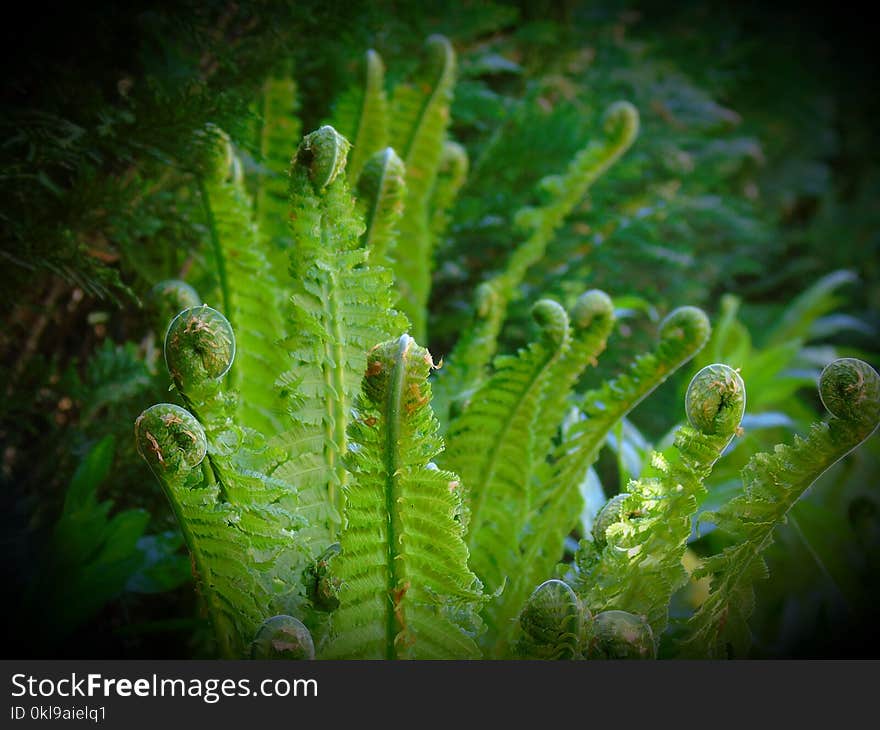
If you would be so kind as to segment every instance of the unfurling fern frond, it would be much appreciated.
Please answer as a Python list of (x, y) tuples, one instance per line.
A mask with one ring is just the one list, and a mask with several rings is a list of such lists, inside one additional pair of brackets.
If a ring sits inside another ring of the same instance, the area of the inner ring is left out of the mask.
[(448, 366), (438, 377), (435, 389), (439, 417), (445, 422), (450, 407), (457, 395), (475, 389), (485, 379), (487, 367), (497, 348), (497, 339), (506, 316), (509, 303), (518, 295), (520, 285), (528, 269), (543, 256), (555, 233), (578, 203), (582, 200), (593, 183), (621, 157), (634, 141), (638, 131), (639, 119), (637, 109), (627, 102), (617, 102), (608, 109), (605, 116), (605, 138), (591, 143), (576, 155), (563, 175), (545, 178), (540, 185), (553, 195), (551, 201), (541, 207), (521, 209), (516, 216), (516, 226), (526, 234), (526, 240), (513, 251), (504, 270), (478, 287), (474, 304), (473, 318), (458, 340), (448, 360)]
[(446, 140), (443, 145), (436, 179), (429, 206), (431, 213), (431, 228), (435, 244), (442, 238), (449, 224), (450, 211), (460, 190), (466, 181), (469, 168), (469, 158), (466, 150), (462, 145), (450, 140)]
[(358, 208), (364, 218), (366, 229), (361, 238), (363, 245), (367, 248), (370, 262), (376, 265), (389, 265), (398, 233), (398, 225), (404, 209), (405, 188), (405, 169), (403, 163), (392, 148), (388, 147), (374, 154), (367, 162), (358, 180), (357, 187), (357, 198)]
[(455, 55), (449, 40), (435, 34), (426, 40), (427, 57), (412, 82), (399, 84), (394, 91), (391, 102), (391, 144), (405, 164), (407, 195), (405, 210), (400, 223), (400, 243), (394, 265), (395, 279), (401, 295), (401, 308), (410, 320), (412, 334), (418, 340), (424, 340), (426, 324), (426, 308), (430, 291), (435, 238), (432, 232), (432, 215), (430, 204), (441, 161), (455, 77)]
[(590, 631), (592, 618), (589, 611), (585, 608), (569, 585), (560, 580), (550, 579), (538, 586), (529, 597), (520, 613), (518, 621), (519, 634), (515, 646), (516, 656), (526, 659), (563, 660), (580, 659)]
[(772, 542), (774, 529), (785, 520), (788, 512), (801, 496), (827, 469), (854, 449), (872, 434), (880, 421), (880, 377), (872, 367), (858, 359), (844, 358), (830, 363), (821, 374), (819, 388), (823, 403), (832, 415), (827, 421), (814, 423), (805, 439), (796, 435), (793, 444), (778, 444), (773, 452), (756, 454), (743, 469), (743, 492), (714, 513), (707, 513), (702, 517), (733, 537), (735, 542), (720, 553), (709, 557), (695, 573), (694, 577), (711, 576), (710, 594), (686, 626), (680, 649), (683, 655), (707, 658), (745, 657), (751, 642), (748, 624), (754, 605), (754, 582), (767, 576), (768, 572), (762, 554)]
[(700, 498), (705, 495), (704, 480), (737, 431), (745, 409), (745, 387), (739, 375), (726, 365), (715, 364), (702, 368), (691, 382), (685, 399), (689, 423), (676, 432), (675, 443), (680, 458), (669, 462), (659, 453), (653, 453), (652, 464), (660, 476), (630, 481), (625, 496), (619, 495), (605, 507), (596, 522), (593, 541), (583, 540), (576, 557), (578, 577), (574, 587), (581, 599), (595, 612), (622, 610), (644, 617), (658, 642), (667, 624), (670, 598), (687, 580), (682, 561)]
[(531, 502), (529, 492), (530, 460), (533, 456), (535, 427), (543, 393), (548, 386), (554, 366), (570, 342), (569, 322), (565, 310), (553, 300), (540, 300), (533, 309), (533, 316), (542, 329), (539, 338), (516, 356), (499, 356), (495, 361), (496, 373), (473, 397), (471, 405), (460, 418), (453, 422), (447, 435), (448, 448), (442, 462), (461, 476), (465, 486), (468, 524), (467, 541), (473, 569), (490, 591), (497, 590), (514, 571), (518, 570), (519, 540)]
[(282, 272), (274, 271), (268, 260), (255, 223), (250, 198), (245, 188), (240, 161), (234, 153), (228, 137), (217, 129), (206, 132), (214, 137), (213, 163), (201, 178), (201, 190), (209, 224), (209, 231), (223, 275), (224, 312), (234, 328), (239, 346), (238, 360), (232, 383), (240, 394), (236, 416), (238, 422), (270, 437), (280, 430), (284, 404), (266, 383), (272, 383), (285, 369), (284, 353), (277, 343), (283, 337), (284, 329), (280, 308), (282, 288), (276, 275)]
[(134, 425), (138, 449), (162, 485), (177, 518), (192, 558), (198, 586), (210, 614), (221, 653), (228, 657), (243, 657), (263, 620), (273, 615), (294, 613), (301, 610), (303, 589), (299, 577), (305, 558), (296, 540), (295, 492), (291, 486), (274, 475), (285, 454), (269, 447), (257, 432), (233, 423), (234, 398), (222, 390), (222, 379), (232, 363), (236, 346), (230, 325), (217, 310), (204, 306), (182, 311), (171, 324), (166, 339), (166, 362), (187, 408), (163, 403), (145, 410)]
[(429, 353), (406, 335), (373, 348), (366, 365), (362, 391), (355, 408), (357, 416), (349, 426), (350, 443), (347, 461), (352, 477), (345, 489), (345, 528), (340, 539), (341, 551), (330, 563), (333, 574), (340, 580), (339, 607), (332, 615), (331, 637), (324, 656), (339, 658), (475, 658), (480, 654), (473, 638), (479, 627), (476, 611), (483, 597), (480, 582), (467, 566), (468, 555), (461, 522), (461, 483), (455, 474), (437, 469), (431, 461), (443, 448), (436, 421), (429, 405), (431, 391), (426, 379), (433, 364)]
[(260, 120), (259, 137), (260, 164), (255, 197), (255, 217), (262, 249), (278, 281), (284, 281), (292, 240), (287, 223), (289, 206), (288, 181), (291, 154), (301, 137), (301, 126), (297, 115), (297, 89), (295, 81), (289, 77), (273, 77), (264, 82), (260, 96), (259, 115)]
[(366, 54), (365, 65), (365, 82), (363, 86), (357, 85), (342, 94), (335, 106), (331, 124), (337, 131), (353, 143), (348, 161), (347, 170), (349, 179), (355, 183), (359, 182), (361, 173), (370, 158), (388, 145), (389, 135), (389, 122), (388, 103), (385, 90), (385, 70), (380, 56), (375, 50), (369, 49)]
[(147, 306), (151, 322), (156, 333), (163, 338), (172, 319), (182, 310), (202, 304), (202, 301), (195, 289), (184, 281), (175, 279), (169, 279), (158, 282), (151, 290), (147, 302)]
[(300, 495), (299, 512), (308, 524), (301, 536), (315, 559), (334, 542), (341, 523), (341, 489), (347, 477), (343, 460), (348, 448), (346, 432), (370, 347), (406, 331), (406, 321), (394, 308), (395, 295), (389, 270), (367, 265), (369, 252), (360, 243), (364, 227), (348, 188), (344, 171), (349, 143), (328, 125), (304, 137), (294, 157), (290, 175), (292, 251), (290, 265), (293, 276), (290, 286), (293, 293), (288, 308), (287, 370), (276, 386), (289, 403), (290, 427), (277, 441), (291, 456), (279, 473), (297, 486)]
[(575, 425), (560, 446), (549, 476), (540, 481), (540, 487), (534, 490), (533, 502), (521, 543), (520, 566), (512, 583), (507, 586), (499, 601), (493, 603), (492, 608), (497, 614), (496, 625), (506, 627), (507, 635), (503, 634), (496, 650), (503, 656), (515, 616), (532, 586), (552, 573), (563, 552), (565, 538), (576, 525), (584, 504), (579, 487), (613, 426), (679, 367), (695, 355), (706, 344), (710, 329), (708, 319), (702, 311), (693, 307), (682, 307), (671, 313), (660, 326), (660, 341), (655, 351), (639, 356), (627, 372), (584, 396), (579, 406), (586, 418)]

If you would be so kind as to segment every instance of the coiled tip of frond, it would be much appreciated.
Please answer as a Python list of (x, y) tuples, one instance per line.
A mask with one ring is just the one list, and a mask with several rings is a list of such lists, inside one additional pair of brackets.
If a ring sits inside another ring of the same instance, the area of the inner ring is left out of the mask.
[(341, 580), (331, 574), (331, 560), (342, 551), (339, 543), (333, 543), (318, 557), (310, 570), (310, 579), (308, 589), (308, 596), (314, 608), (321, 611), (329, 612), (334, 610), (340, 606), (339, 593), (341, 586)]
[(692, 342), (697, 350), (703, 347), (708, 340), (711, 333), (711, 325), (707, 316), (701, 309), (691, 306), (684, 306), (671, 311), (661, 323), (659, 329), (660, 340), (671, 339)]
[(278, 615), (264, 621), (251, 644), (251, 659), (279, 659), (296, 660), (315, 659), (315, 650), (312, 637), (306, 626), (296, 618), (285, 615)]
[(305, 169), (312, 184), (316, 190), (320, 190), (329, 185), (344, 171), (346, 165), (348, 152), (351, 146), (348, 140), (329, 125), (325, 125), (305, 136), (302, 140), (293, 159), (293, 168), (301, 167)]
[(867, 363), (857, 358), (841, 358), (830, 363), (822, 371), (819, 381), (819, 392), (823, 405), (832, 415), (843, 420), (864, 423), (876, 423), (880, 418), (880, 375)]
[(592, 533), (594, 542), (598, 548), (602, 548), (606, 543), (606, 532), (609, 527), (620, 520), (622, 507), (626, 499), (630, 497), (630, 493), (619, 493), (607, 501), (598, 514), (593, 524)]
[(492, 283), (487, 281), (477, 286), (475, 293), (475, 310), (478, 317), (482, 319), (489, 319), (493, 312), (497, 311), (501, 305), (501, 298)]
[(398, 201), (402, 211), (403, 195), (405, 191), (405, 164), (392, 147), (386, 147), (372, 155), (363, 167), (357, 182), (357, 194), (358, 198), (370, 201), (376, 200), (381, 192), (387, 200)]
[(174, 404), (163, 403), (154, 405), (142, 412), (135, 422), (135, 437), (137, 450), (155, 472), (175, 472), (182, 468), (192, 469), (201, 464), (207, 452), (207, 440), (202, 426), (194, 416), (183, 408)]
[(733, 435), (740, 424), (745, 411), (746, 396), (744, 382), (737, 371), (724, 364), (711, 364), (701, 369), (692, 379), (687, 390), (685, 401), (687, 418), (693, 427), (708, 435)]
[(606, 134), (618, 139), (621, 146), (629, 146), (637, 136), (639, 129), (640, 119), (638, 111), (634, 105), (626, 101), (617, 101), (609, 106), (606, 110), (603, 117), (603, 124)]
[(425, 46), (430, 60), (432, 64), (451, 64), (454, 60), (454, 50), (448, 38), (440, 34), (432, 34), (425, 40)]
[(184, 281), (175, 279), (169, 279), (158, 282), (151, 290), (148, 296), (148, 308), (158, 331), (164, 332), (173, 318), (181, 311), (202, 304), (201, 299), (195, 289)]
[(571, 659), (577, 655), (583, 631), (584, 610), (578, 597), (567, 583), (556, 578), (544, 582), (535, 589), (525, 603), (519, 617), (521, 636), (517, 649), (521, 655), (536, 658)]
[(572, 308), (570, 315), (572, 324), (579, 329), (586, 329), (597, 319), (614, 319), (614, 306), (609, 296), (604, 291), (594, 289), (581, 294)]
[(542, 335), (548, 338), (556, 344), (562, 343), (569, 331), (569, 323), (568, 316), (564, 308), (558, 303), (550, 299), (541, 299), (532, 306), (531, 315), (542, 331)]
[(610, 610), (597, 614), (593, 620), (592, 633), (588, 654), (588, 659), (654, 659), (656, 651), (651, 627), (644, 618), (624, 611)]
[(170, 324), (165, 339), (165, 357), (168, 370), (178, 387), (185, 391), (206, 381), (214, 381), (222, 377), (229, 371), (235, 357), (235, 338), (230, 322), (219, 312), (205, 304), (187, 309), (179, 313)]
[(404, 379), (415, 385), (414, 389), (408, 387), (402, 395), (401, 406), (411, 413), (427, 403), (426, 382), (429, 372), (434, 366), (433, 360), (428, 350), (418, 345), (411, 336), (405, 334), (395, 340), (391, 340), (375, 346), (368, 355), (363, 387), (364, 396), (374, 403), (383, 403), (389, 395), (389, 389), (397, 386), (391, 379), (398, 366), (402, 366)]
[(198, 151), (197, 155), (200, 165), (199, 172), (207, 178), (225, 179), (229, 174), (234, 157), (230, 136), (223, 130), (213, 123), (209, 123), (194, 133), (194, 144)]
[(460, 144), (451, 140), (445, 140), (443, 144), (439, 166), (440, 172), (445, 173), (454, 178), (458, 178), (463, 179), (467, 174), (469, 166), (469, 157), (465, 148)]

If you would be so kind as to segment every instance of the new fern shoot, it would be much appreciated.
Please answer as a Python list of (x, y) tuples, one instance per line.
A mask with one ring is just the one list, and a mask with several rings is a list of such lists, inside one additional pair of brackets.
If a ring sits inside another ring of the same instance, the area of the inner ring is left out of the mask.
[[(608, 437), (631, 411), (700, 351), (710, 338), (710, 318), (695, 306), (678, 307), (660, 321), (656, 344), (590, 390), (578, 385), (618, 333), (614, 297), (579, 280), (571, 301), (534, 297), (532, 339), (515, 353), (506, 352), (501, 335), (513, 302), (527, 295), (524, 283), (568, 218), (637, 141), (640, 114), (628, 101), (611, 104), (595, 137), (585, 141), (563, 170), (540, 181), (540, 204), (518, 210), (506, 264), (479, 285), (451, 353), (430, 352), (428, 307), (438, 239), (455, 234), (450, 213), (470, 168), (466, 152), (448, 134), (457, 60), (448, 39), (432, 35), (415, 76), (386, 89), (385, 66), (376, 51), (367, 53), (362, 85), (352, 89), (334, 106), (333, 121), (299, 138), (295, 79), (274, 77), (262, 87), (258, 146), (266, 170), (250, 174), (226, 134), (210, 126), (194, 141), (211, 152), (197, 179), (210, 255), (200, 262), (204, 292), (179, 279), (155, 285), (150, 306), (172, 385), (169, 401), (148, 407), (134, 424), (137, 447), (164, 490), (190, 553), (198, 590), (221, 656), (262, 658), (643, 659), (664, 655), (715, 657), (747, 655), (754, 582), (768, 573), (762, 556), (791, 507), (822, 473), (871, 435), (880, 419), (880, 378), (868, 364), (850, 357), (827, 365), (818, 387), (830, 417), (793, 442), (751, 457), (739, 492), (719, 509), (700, 518), (728, 536), (727, 548), (705, 558), (695, 574), (711, 577), (710, 594), (686, 621), (670, 616), (670, 605), (688, 577), (682, 563), (713, 468), (741, 432), (748, 385), (732, 364), (712, 363), (690, 381), (672, 451), (654, 453), (647, 468), (609, 500), (586, 533), (581, 526), (585, 483)], [(572, 535), (581, 539), (572, 558)]]

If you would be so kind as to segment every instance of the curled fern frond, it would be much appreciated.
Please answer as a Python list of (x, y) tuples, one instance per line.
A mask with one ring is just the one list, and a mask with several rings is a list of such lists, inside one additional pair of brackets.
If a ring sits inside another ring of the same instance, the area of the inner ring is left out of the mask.
[(164, 488), (193, 560), (197, 583), (209, 611), (222, 655), (241, 658), (261, 622), (269, 615), (296, 613), (304, 608), (304, 587), (299, 577), (308, 556), (296, 534), (301, 522), (296, 514), (296, 491), (275, 473), (286, 460), (285, 452), (270, 447), (260, 433), (234, 423), (236, 397), (223, 389), (223, 381), (235, 356), (235, 338), (229, 322), (217, 311), (204, 305), (182, 311), (173, 321), (166, 336), (166, 363), (187, 409), (163, 403), (146, 410), (134, 425), (138, 449)]
[(571, 341), (556, 364), (550, 378), (553, 386), (544, 390), (539, 415), (535, 424), (534, 463), (544, 465), (553, 447), (553, 441), (558, 433), (577, 381), (588, 367), (596, 365), (600, 355), (604, 350), (615, 321), (613, 304), (609, 296), (600, 290), (589, 290), (578, 297), (569, 314), (572, 330)]
[(220, 382), (230, 369), (236, 354), (236, 340), (231, 324), (220, 312), (206, 305), (202, 305), (183, 310), (173, 319), (166, 333), (164, 350), (167, 368), (177, 388), (186, 397), (197, 402), (203, 401), (220, 387)]
[(325, 656), (340, 658), (474, 658), (480, 655), (473, 638), (480, 625), (475, 611), (483, 599), (480, 582), (467, 566), (468, 555), (461, 522), (461, 481), (454, 473), (437, 469), (431, 461), (443, 448), (430, 404), (430, 388), (426, 379), (433, 363), (429, 353), (406, 335), (373, 348), (365, 369), (363, 388), (355, 407), (357, 416), (349, 426), (350, 446), (347, 461), (352, 477), (345, 489), (345, 529), (340, 537), (341, 551), (330, 563), (332, 574), (340, 580), (339, 607), (332, 615), (332, 632)]
[(435, 238), (432, 231), (430, 202), (441, 161), (455, 77), (455, 54), (449, 41), (442, 36), (434, 35), (427, 39), (425, 58), (413, 81), (399, 84), (394, 90), (391, 102), (391, 144), (405, 163), (407, 194), (406, 206), (400, 224), (400, 242), (394, 266), (395, 277), (401, 296), (401, 308), (410, 320), (412, 333), (419, 341), (425, 338), (427, 300), (430, 292)]
[(279, 615), (268, 619), (261, 625), (251, 645), (250, 658), (255, 659), (295, 660), (314, 659), (315, 655), (315, 648), (311, 634), (305, 625), (293, 616)]
[(593, 620), (592, 633), (587, 651), (587, 659), (634, 660), (647, 660), (656, 658), (655, 640), (650, 625), (643, 617), (619, 610), (610, 610), (597, 614)]
[(182, 407), (172, 404), (157, 404), (144, 411), (137, 420), (135, 426), (135, 438), (138, 451), (154, 472), (174, 474), (193, 470), (201, 464), (207, 453), (207, 441), (203, 428), (196, 418)]
[[(456, 394), (474, 389), (485, 379), (487, 367), (497, 348), (497, 339), (506, 316), (509, 303), (518, 295), (520, 285), (528, 269), (544, 255), (557, 230), (596, 180), (612, 166), (633, 143), (638, 132), (639, 120), (637, 109), (627, 102), (616, 102), (606, 112), (604, 126), (605, 138), (590, 143), (574, 157), (564, 174), (543, 179), (541, 186), (551, 194), (551, 200), (545, 206), (524, 208), (514, 217), (517, 226), (527, 237), (512, 253), (504, 270), (482, 285), (485, 289), (477, 292), (473, 318), (460, 337), (449, 357), (447, 370), (439, 375), (436, 387), (440, 418), (444, 421)], [(491, 292), (491, 307), (485, 307), (486, 291)]]
[(392, 148), (387, 147), (375, 154), (368, 160), (358, 180), (357, 187), (358, 206), (364, 217), (366, 228), (361, 240), (368, 252), (371, 262), (378, 265), (387, 265), (397, 239), (399, 221), (404, 209), (405, 188), (405, 166)]
[(590, 612), (585, 609), (571, 587), (561, 580), (551, 579), (543, 583), (534, 590), (523, 607), (518, 620), (520, 634), (515, 647), (517, 656), (529, 659), (558, 660), (568, 660), (581, 658), (582, 649), (591, 620)]
[(674, 438), (680, 459), (668, 461), (655, 451), (651, 465), (660, 475), (631, 481), (625, 495), (617, 495), (604, 509), (594, 525), (595, 540), (582, 542), (576, 558), (578, 570), (575, 591), (593, 611), (624, 610), (643, 616), (658, 641), (667, 624), (669, 604), (673, 593), (688, 580), (682, 561), (700, 498), (705, 495), (704, 480), (737, 431), (745, 409), (745, 388), (738, 373), (726, 365), (712, 364), (699, 371), (691, 381), (686, 398), (687, 413), (692, 425), (682, 426)]
[(733, 544), (707, 559), (694, 573), (694, 577), (711, 576), (710, 594), (685, 627), (680, 649), (682, 655), (706, 658), (745, 657), (752, 641), (748, 623), (754, 606), (754, 582), (768, 576), (768, 569), (761, 554), (772, 544), (774, 529), (785, 520), (788, 512), (806, 490), (832, 465), (856, 448), (875, 431), (880, 420), (880, 377), (870, 365), (854, 358), (845, 358), (829, 363), (820, 376), (819, 389), (823, 402), (832, 414), (827, 421), (813, 423), (806, 438), (796, 436), (792, 444), (778, 444), (772, 453), (760, 453), (751, 458), (743, 471), (743, 492), (714, 513), (705, 513), (701, 519), (714, 524), (734, 539)]
[(184, 281), (173, 279), (167, 279), (159, 282), (151, 289), (147, 300), (147, 304), (153, 326), (157, 333), (164, 336), (171, 321), (182, 310), (201, 305), (202, 301), (195, 289)]
[(350, 142), (330, 125), (324, 125), (317, 130), (305, 136), (298, 147), (294, 163), (294, 169), (305, 171), (315, 191), (319, 191), (333, 183), (339, 174), (344, 171), (347, 163), (346, 158), (351, 146)]
[(429, 205), (431, 213), (431, 229), (435, 242), (440, 240), (448, 227), (450, 211), (455, 200), (466, 180), (469, 168), (469, 158), (466, 150), (462, 145), (450, 140), (446, 140), (443, 145), (437, 176)]
[(341, 96), (334, 109), (332, 125), (353, 142), (347, 168), (350, 179), (359, 183), (361, 173), (370, 158), (388, 145), (389, 131), (389, 120), (388, 105), (384, 83), (385, 70), (380, 56), (375, 50), (369, 49), (366, 54), (364, 84), (349, 90)]

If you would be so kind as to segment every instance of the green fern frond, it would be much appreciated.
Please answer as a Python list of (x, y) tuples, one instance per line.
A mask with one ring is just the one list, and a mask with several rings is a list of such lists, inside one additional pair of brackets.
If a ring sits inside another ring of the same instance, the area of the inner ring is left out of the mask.
[(298, 612), (302, 607), (304, 590), (299, 576), (306, 558), (297, 539), (296, 495), (292, 486), (275, 475), (287, 455), (268, 446), (266, 440), (252, 429), (239, 427), (232, 420), (236, 399), (223, 391), (222, 381), (234, 358), (235, 342), (230, 325), (217, 310), (204, 306), (182, 311), (170, 325), (166, 342), (166, 363), (187, 408), (163, 403), (147, 409), (134, 424), (138, 449), (163, 487), (176, 516), (192, 558), (198, 586), (211, 618), (222, 656), (242, 658), (262, 622), (271, 615)]
[(471, 406), (450, 427), (443, 463), (461, 476), (466, 488), (468, 514), (467, 542), (473, 569), (491, 592), (497, 590), (518, 567), (519, 539), (530, 505), (529, 487), (536, 421), (555, 365), (570, 342), (568, 317), (561, 306), (550, 300), (540, 300), (533, 309), (533, 316), (541, 327), (540, 338), (514, 356), (500, 356), (495, 360), (496, 372), (473, 396)]
[(459, 192), (463, 186), (467, 178), (469, 167), (469, 158), (466, 150), (462, 145), (447, 139), (443, 144), (436, 180), (431, 196), (429, 207), (431, 214), (431, 229), (435, 243), (440, 240), (448, 227), (451, 209)]
[(702, 368), (692, 380), (686, 398), (689, 425), (681, 427), (674, 438), (680, 459), (668, 461), (655, 451), (651, 463), (660, 476), (630, 481), (625, 497), (620, 495), (608, 504), (609, 514), (601, 512), (596, 522), (593, 541), (583, 540), (576, 557), (578, 576), (573, 588), (592, 611), (622, 610), (645, 617), (657, 642), (667, 626), (670, 597), (688, 580), (682, 561), (700, 498), (707, 493), (702, 483), (737, 431), (745, 409), (745, 387), (739, 375), (728, 366), (715, 364)]
[(261, 120), (259, 135), (260, 167), (256, 185), (254, 213), (262, 249), (278, 279), (283, 280), (288, 264), (289, 251), (293, 243), (287, 221), (289, 206), (288, 179), (291, 154), (301, 137), (301, 127), (297, 114), (297, 85), (291, 77), (269, 78), (263, 85), (260, 98), (259, 116)]
[(543, 465), (551, 454), (553, 441), (559, 432), (577, 381), (587, 368), (597, 364), (598, 358), (604, 350), (615, 321), (613, 302), (603, 291), (589, 290), (579, 297), (569, 313), (572, 330), (571, 342), (555, 365), (550, 376), (553, 387), (545, 389), (541, 401), (539, 414), (536, 420), (533, 457), (532, 462), (537, 465)]
[(734, 544), (707, 559), (694, 573), (694, 577), (711, 576), (711, 593), (686, 626), (680, 648), (682, 655), (706, 658), (745, 657), (752, 641), (748, 624), (754, 605), (754, 582), (767, 577), (768, 569), (761, 554), (772, 544), (774, 528), (785, 521), (788, 512), (806, 490), (830, 467), (853, 450), (874, 432), (880, 420), (880, 375), (866, 363), (850, 357), (830, 363), (821, 374), (819, 385), (822, 401), (831, 414), (827, 421), (814, 423), (805, 439), (797, 435), (792, 444), (777, 444), (774, 452), (756, 454), (743, 469), (743, 492), (714, 513), (706, 513), (702, 518), (735, 538)]
[(541, 186), (552, 194), (552, 198), (544, 207), (520, 209), (515, 218), (516, 226), (528, 236), (512, 253), (504, 270), (479, 286), (476, 293), (473, 318), (460, 337), (448, 359), (449, 366), (437, 379), (435, 390), (439, 417), (444, 422), (455, 398), (461, 393), (473, 390), (485, 379), (487, 367), (497, 348), (498, 335), (506, 317), (509, 303), (518, 295), (520, 285), (529, 267), (542, 258), (556, 231), (598, 178), (614, 164), (632, 144), (638, 133), (639, 119), (637, 109), (627, 102), (617, 102), (608, 109), (605, 116), (605, 139), (590, 143), (574, 157), (564, 174), (543, 179)]
[(366, 364), (363, 389), (356, 405), (357, 416), (349, 426), (350, 444), (347, 462), (353, 478), (345, 488), (345, 528), (341, 537), (341, 553), (330, 563), (333, 574), (341, 580), (338, 609), (332, 614), (332, 637), (324, 655), (333, 658), (476, 658), (480, 654), (473, 637), (480, 624), (475, 611), (483, 596), (480, 582), (467, 566), (468, 552), (462, 536), (460, 481), (455, 474), (437, 469), (431, 461), (444, 448), (429, 404), (431, 391), (426, 379), (433, 364), (429, 353), (405, 334), (399, 339), (374, 347)]
[(364, 228), (347, 185), (344, 171), (349, 143), (331, 127), (326, 126), (304, 137), (294, 158), (290, 176), (291, 224), (294, 246), (291, 253), (292, 291), (288, 314), (290, 336), (286, 342), (289, 370), (277, 380), (277, 389), (289, 402), (290, 426), (277, 442), (290, 453), (290, 461), (280, 469), (283, 477), (296, 484), (300, 494), (299, 512), (308, 524), (301, 537), (315, 558), (334, 542), (341, 523), (341, 489), (348, 477), (342, 460), (348, 449), (346, 432), (370, 347), (406, 331), (406, 321), (394, 308), (395, 295), (389, 270), (367, 265), (368, 252), (360, 242)]
[[(516, 614), (534, 585), (551, 574), (562, 555), (565, 538), (575, 526), (584, 504), (579, 487), (612, 427), (677, 369), (695, 355), (706, 343), (710, 330), (708, 319), (702, 311), (693, 307), (682, 307), (672, 312), (660, 326), (660, 342), (654, 351), (638, 357), (626, 373), (585, 394), (579, 406), (587, 418), (575, 425), (560, 446), (550, 475), (534, 493), (532, 508), (521, 542), (520, 567), (514, 581), (507, 586), (501, 600), (492, 605), (498, 616), (496, 624), (510, 631)], [(496, 652), (504, 655), (508, 638), (503, 635)]]
[(357, 184), (357, 198), (358, 208), (365, 220), (366, 229), (360, 240), (368, 251), (370, 262), (377, 265), (389, 265), (389, 256), (393, 256), (394, 246), (397, 239), (399, 222), (404, 210), (405, 186), (405, 169), (403, 163), (391, 147), (387, 147), (371, 157), (364, 167)]
[(362, 171), (368, 160), (375, 154), (387, 146), (389, 138), (389, 117), (388, 104), (385, 88), (385, 70), (380, 55), (371, 49), (366, 52), (365, 71), (365, 84), (348, 90), (341, 95), (335, 106), (331, 124), (341, 134), (353, 142), (347, 165), (349, 179), (358, 183)]
[(231, 384), (240, 394), (236, 416), (238, 422), (270, 437), (280, 430), (284, 404), (266, 383), (272, 383), (285, 369), (284, 353), (276, 344), (284, 335), (283, 320), (279, 306), (281, 288), (260, 241), (249, 195), (245, 189), (240, 160), (235, 155), (227, 136), (217, 129), (206, 132), (215, 136), (214, 165), (203, 174), (200, 186), (209, 223), (209, 232), (223, 273), (225, 313), (234, 328), (239, 346), (238, 361)]
[(455, 78), (455, 55), (449, 40), (436, 34), (426, 40), (427, 58), (412, 82), (399, 84), (392, 95), (391, 144), (406, 165), (407, 205), (400, 223), (400, 246), (395, 263), (395, 278), (401, 294), (401, 308), (410, 320), (412, 333), (419, 341), (425, 338), (427, 300), (430, 292), (434, 242), (431, 217), (430, 202), (442, 156), (444, 139), (450, 116), (449, 112)]

